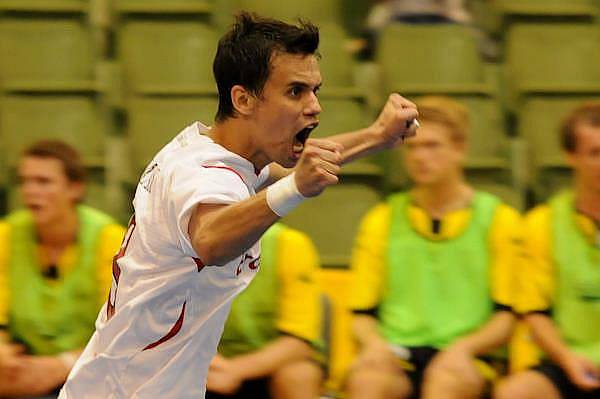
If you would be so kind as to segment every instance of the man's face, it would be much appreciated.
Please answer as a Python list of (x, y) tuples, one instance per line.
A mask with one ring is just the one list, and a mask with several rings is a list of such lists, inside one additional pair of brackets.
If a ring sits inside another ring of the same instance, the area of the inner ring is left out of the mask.
[(83, 193), (82, 183), (70, 182), (65, 173), (64, 168), (60, 160), (48, 157), (25, 156), (20, 162), (18, 169), (21, 193), (24, 204), (32, 213), (36, 224), (45, 224), (51, 222), (60, 222), (61, 217), (72, 208)]
[(293, 167), (297, 162), (304, 148), (304, 144), (310, 133), (318, 125), (318, 118), (321, 108), (316, 94), (321, 84), (321, 77), (317, 58), (313, 55), (300, 55), (284, 53), (274, 54), (271, 61), (271, 72), (253, 114), (253, 119), (262, 132), (257, 139), (261, 163), (267, 164), (271, 162), (276, 162), (285, 167)]
[(600, 194), (600, 127), (582, 123), (576, 126), (576, 143), (575, 150), (571, 153), (567, 154), (568, 161), (574, 171), (576, 177), (583, 185), (592, 189), (596, 192)]
[(404, 146), (405, 152), (404, 157), (407, 170), (410, 177), (416, 185), (426, 185), (437, 184), (452, 175), (461, 170), (465, 155), (464, 148), (452, 140), (450, 130), (443, 125), (435, 122), (426, 121), (422, 125), (417, 135), (408, 140)]

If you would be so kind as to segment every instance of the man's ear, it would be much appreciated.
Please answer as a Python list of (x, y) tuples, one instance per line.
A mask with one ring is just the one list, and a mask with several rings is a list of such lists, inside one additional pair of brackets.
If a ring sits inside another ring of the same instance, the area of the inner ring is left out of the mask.
[(256, 103), (256, 97), (253, 95), (241, 85), (234, 85), (231, 89), (231, 98), (233, 106), (236, 112), (244, 116), (247, 116), (253, 113)]

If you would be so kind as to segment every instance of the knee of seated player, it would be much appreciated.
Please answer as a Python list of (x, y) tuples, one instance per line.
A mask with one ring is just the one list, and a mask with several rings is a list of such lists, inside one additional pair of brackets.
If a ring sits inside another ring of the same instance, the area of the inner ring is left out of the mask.
[(458, 398), (462, 399), (473, 398), (479, 398), (485, 390), (486, 382), (483, 376), (479, 373), (474, 364), (472, 369), (468, 374), (461, 370), (455, 369), (448, 365), (441, 367), (428, 367), (425, 371), (422, 390), (425, 398), (440, 398), (449, 399)]
[(380, 369), (372, 367), (362, 367), (359, 363), (351, 371), (346, 381), (345, 389), (349, 399), (360, 398), (369, 398), (404, 399), (410, 397), (413, 391), (412, 385), (409, 379), (405, 373), (386, 369)]
[(538, 373), (530, 371), (526, 371), (506, 378), (499, 382), (494, 388), (493, 399), (534, 399), (538, 398), (551, 399), (560, 399), (560, 394), (549, 381), (545, 377)]
[[(277, 370), (271, 377), (271, 387), (274, 392), (288, 392), (291, 390), (298, 390), (298, 387), (302, 387), (306, 391), (319, 391), (323, 380), (323, 373), (321, 367), (315, 361), (305, 360), (288, 364)], [(287, 397), (284, 393), (283, 397)]]

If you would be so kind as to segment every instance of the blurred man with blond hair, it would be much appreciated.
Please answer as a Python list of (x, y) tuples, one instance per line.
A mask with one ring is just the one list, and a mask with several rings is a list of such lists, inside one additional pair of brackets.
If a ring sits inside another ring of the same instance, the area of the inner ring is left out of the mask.
[(520, 216), (517, 212), (492, 195), (476, 190), (465, 181), (464, 166), (467, 146), (468, 112), (463, 106), (450, 98), (440, 97), (427, 97), (418, 102), (421, 125), (418, 136), (407, 141), (404, 156), (407, 170), (414, 185), (409, 191), (392, 195), (383, 203), (376, 206), (364, 217), (354, 248), (352, 263), (355, 280), (352, 306), (355, 314), (354, 333), (360, 347), (360, 353), (350, 373), (347, 385), (350, 398), (386, 398), (464, 399), (482, 397), (495, 370), (483, 357), (491, 356), (509, 340), (515, 319), (511, 308), (512, 286), (512, 270), (518, 256)]

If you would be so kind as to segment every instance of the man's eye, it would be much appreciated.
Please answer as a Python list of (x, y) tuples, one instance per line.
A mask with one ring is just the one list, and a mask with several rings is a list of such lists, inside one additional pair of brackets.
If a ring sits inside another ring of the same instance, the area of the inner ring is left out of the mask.
[(301, 94), (302, 89), (299, 87), (292, 87), (290, 91), (290, 94), (293, 96), (297, 96)]

